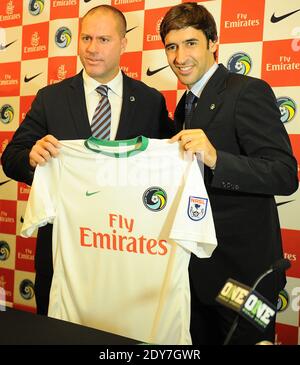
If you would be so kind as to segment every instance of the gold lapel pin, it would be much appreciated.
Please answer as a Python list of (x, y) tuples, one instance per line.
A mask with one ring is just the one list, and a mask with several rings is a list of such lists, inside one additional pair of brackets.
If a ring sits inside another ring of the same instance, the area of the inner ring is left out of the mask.
[(135, 97), (134, 96), (130, 96), (130, 100), (131, 102), (135, 101)]
[(214, 103), (210, 105), (210, 110), (214, 110), (216, 106)]

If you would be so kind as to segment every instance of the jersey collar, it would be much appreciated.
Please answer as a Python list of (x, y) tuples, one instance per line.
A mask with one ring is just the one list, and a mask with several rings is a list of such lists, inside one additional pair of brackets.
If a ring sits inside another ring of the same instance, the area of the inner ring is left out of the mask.
[(98, 139), (93, 136), (89, 138), (84, 142), (85, 147), (93, 152), (100, 153), (107, 156), (117, 158), (125, 158), (133, 156), (145, 150), (149, 143), (149, 139), (144, 136), (139, 136), (135, 138), (131, 139), (123, 140), (118, 140), (112, 141), (108, 140)]

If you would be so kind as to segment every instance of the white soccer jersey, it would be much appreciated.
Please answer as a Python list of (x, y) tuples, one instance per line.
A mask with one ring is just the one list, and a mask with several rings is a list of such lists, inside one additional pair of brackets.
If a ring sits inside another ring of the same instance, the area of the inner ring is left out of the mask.
[(217, 244), (210, 204), (197, 161), (185, 159), (185, 153), (181, 151), (179, 143), (170, 143), (166, 140), (148, 139), (144, 137), (123, 141), (101, 141), (92, 137), (87, 140), (63, 141), (59, 156), (45, 165), (36, 169), (22, 229), (22, 236), (30, 236), (35, 228), (53, 222), (53, 256), (54, 272), (50, 295), (49, 316), (81, 324), (146, 342), (160, 344), (191, 344), (189, 331), (190, 317), (190, 297), (188, 267), (191, 252), (201, 258), (210, 257)]

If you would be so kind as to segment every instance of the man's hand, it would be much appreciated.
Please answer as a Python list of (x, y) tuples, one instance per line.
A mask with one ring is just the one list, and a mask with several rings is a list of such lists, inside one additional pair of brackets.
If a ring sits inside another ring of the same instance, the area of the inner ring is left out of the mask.
[(46, 135), (46, 136), (36, 142), (34, 146), (32, 148), (29, 154), (29, 161), (30, 165), (34, 168), (38, 165), (42, 166), (46, 164), (46, 162), (50, 160), (50, 158), (58, 156), (60, 145), (59, 141), (53, 136), (51, 135)]
[(170, 139), (170, 142), (180, 141), (183, 147), (183, 149), (193, 154), (198, 153), (202, 155), (204, 164), (211, 168), (216, 165), (217, 157), (217, 152), (213, 145), (210, 142), (206, 135), (202, 129), (188, 129), (181, 131)]

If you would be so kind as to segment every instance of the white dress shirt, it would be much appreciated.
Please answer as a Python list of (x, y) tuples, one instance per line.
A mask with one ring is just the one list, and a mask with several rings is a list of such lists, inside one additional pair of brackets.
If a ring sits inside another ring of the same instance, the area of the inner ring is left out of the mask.
[[(109, 87), (108, 92), (108, 97), (111, 107), (111, 125), (110, 140), (114, 140), (116, 136), (117, 131), (119, 124), (120, 117), (122, 105), (123, 93), (123, 77), (120, 69), (119, 72), (114, 79), (113, 79), (106, 84)], [(101, 84), (99, 82), (88, 75), (84, 69), (83, 71), (83, 78), (85, 97), (88, 116), (89, 122), (91, 124), (95, 110), (100, 100), (101, 96), (95, 89)]]

